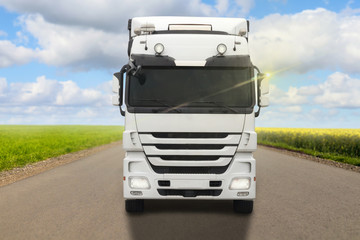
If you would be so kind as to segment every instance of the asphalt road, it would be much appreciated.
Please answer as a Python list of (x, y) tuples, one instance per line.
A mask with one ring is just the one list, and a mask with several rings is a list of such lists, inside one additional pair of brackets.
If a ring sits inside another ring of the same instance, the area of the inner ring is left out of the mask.
[(145, 203), (146, 212), (141, 215), (127, 215), (124, 209), (124, 201), (122, 197), (122, 160), (124, 153), (120, 146), (109, 149), (6, 186), (0, 188), (0, 239), (162, 239), (313, 239), (360, 239), (360, 174), (283, 154), (278, 152), (260, 148), (255, 155), (258, 161), (257, 170), (257, 198), (254, 205), (254, 212), (250, 215), (237, 215), (232, 213), (232, 201), (149, 201)]

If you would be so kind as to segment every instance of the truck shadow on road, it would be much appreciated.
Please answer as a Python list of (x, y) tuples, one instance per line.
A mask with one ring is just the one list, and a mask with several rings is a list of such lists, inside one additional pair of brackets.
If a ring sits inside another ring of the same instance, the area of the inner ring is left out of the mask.
[(251, 219), (251, 215), (243, 215), (233, 213), (232, 206), (232, 201), (190, 200), (145, 200), (145, 213), (141, 214), (126, 214), (130, 225), (132, 238), (137, 240), (146, 239), (197, 239), (246, 239), (247, 231), (249, 227)]

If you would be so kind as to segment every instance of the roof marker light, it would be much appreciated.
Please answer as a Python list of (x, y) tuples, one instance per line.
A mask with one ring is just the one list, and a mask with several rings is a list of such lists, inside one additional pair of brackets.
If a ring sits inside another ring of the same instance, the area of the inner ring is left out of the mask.
[(221, 43), (221, 45), (220, 43), (217, 47), (217, 50), (220, 55), (223, 55), (227, 50), (227, 49), (226, 45)]
[(164, 45), (160, 43), (157, 43), (154, 47), (154, 49), (157, 55), (160, 55), (164, 50)]

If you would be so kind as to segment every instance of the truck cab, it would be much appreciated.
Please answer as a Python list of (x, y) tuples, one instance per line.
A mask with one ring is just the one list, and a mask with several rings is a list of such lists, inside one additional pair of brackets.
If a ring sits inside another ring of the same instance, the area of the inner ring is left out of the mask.
[(129, 20), (128, 28), (129, 32), (128, 52), (129, 60), (113, 77), (113, 104), (120, 107), (120, 112), (125, 118), (125, 129), (123, 135), (123, 147), (126, 152), (123, 162), (123, 178), (126, 212), (144, 212), (144, 199), (176, 199), (233, 200), (234, 212), (251, 213), (256, 193), (256, 162), (252, 155), (257, 147), (257, 136), (255, 130), (255, 117), (259, 115), (260, 108), (268, 105), (268, 96), (269, 90), (267, 78), (252, 64), (248, 49), (249, 22), (241, 18), (160, 17), (137, 17)]

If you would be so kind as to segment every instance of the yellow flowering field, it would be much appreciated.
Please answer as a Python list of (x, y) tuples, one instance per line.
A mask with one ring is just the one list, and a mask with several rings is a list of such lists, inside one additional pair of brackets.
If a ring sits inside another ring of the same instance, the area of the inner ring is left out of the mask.
[(258, 143), (260, 144), (273, 146), (287, 149), (300, 151), (311, 155), (347, 163), (360, 166), (360, 129), (322, 129), (300, 128), (257, 128), (256, 131), (258, 134)]

